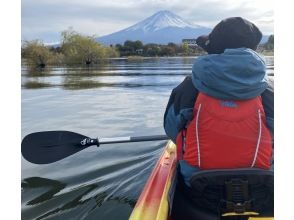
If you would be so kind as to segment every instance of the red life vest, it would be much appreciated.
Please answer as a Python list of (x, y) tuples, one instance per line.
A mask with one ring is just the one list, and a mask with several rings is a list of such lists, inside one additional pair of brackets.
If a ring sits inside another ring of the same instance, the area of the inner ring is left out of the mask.
[[(254, 167), (258, 168), (269, 169), (272, 153), (272, 141), (270, 132), (266, 126), (264, 109), (263, 109), (261, 97), (259, 96), (253, 99), (240, 101), (225, 101), (217, 99), (201, 93), (200, 92), (194, 106), (194, 117), (187, 127), (186, 132), (181, 132), (177, 138), (177, 146), (184, 146), (182, 158), (192, 166), (202, 169), (221, 169)], [(182, 153), (181, 147), (178, 147), (178, 156)], [(181, 143), (184, 137), (184, 143)]]

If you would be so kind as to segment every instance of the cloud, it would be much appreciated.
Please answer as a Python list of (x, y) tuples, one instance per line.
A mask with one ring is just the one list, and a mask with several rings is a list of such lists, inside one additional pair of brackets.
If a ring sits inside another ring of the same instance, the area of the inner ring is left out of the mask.
[(44, 0), (40, 1), (32, 0), (22, 0), (22, 38), (27, 40), (39, 38), (45, 41), (55, 41), (59, 40), (60, 32), (71, 26), (77, 31), (86, 34), (100, 36), (114, 32), (130, 26), (160, 10), (170, 10), (190, 22), (201, 25), (211, 27), (215, 25), (222, 19), (233, 16), (241, 16), (257, 24), (263, 32), (273, 33), (273, 5), (271, 0), (196, 0), (114, 0), (110, 1), (100, 0)]

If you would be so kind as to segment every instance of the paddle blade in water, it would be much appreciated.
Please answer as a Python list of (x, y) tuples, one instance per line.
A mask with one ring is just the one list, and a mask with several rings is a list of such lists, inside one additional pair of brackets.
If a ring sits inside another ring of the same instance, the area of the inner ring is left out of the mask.
[(32, 163), (39, 164), (47, 164), (55, 162), (78, 152), (88, 147), (89, 146), (82, 146), (81, 141), (88, 137), (73, 132), (65, 131), (47, 131), (43, 132), (39, 132), (30, 134), (25, 137), (22, 142), (21, 147), (22, 154), (25, 159)]

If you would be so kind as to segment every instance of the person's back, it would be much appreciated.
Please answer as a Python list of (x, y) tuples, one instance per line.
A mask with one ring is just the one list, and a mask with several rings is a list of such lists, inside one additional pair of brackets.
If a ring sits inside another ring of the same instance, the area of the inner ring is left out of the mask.
[(194, 111), (195, 116), (186, 128), (185, 153), (182, 158), (190, 165), (204, 170), (211, 169), (221, 169), (244, 168), (252, 167), (256, 168), (269, 169), (272, 149), (271, 136), (269, 131), (266, 127), (265, 120), (265, 116), (260, 96), (255, 98), (243, 101), (230, 101), (220, 100), (204, 94), (200, 93), (195, 104)]
[[(188, 186), (191, 173), (201, 169), (257, 167), (265, 169), (269, 169), (272, 151), (272, 144), (270, 132), (266, 125), (266, 119), (262, 103), (262, 94), (267, 88), (265, 61), (255, 51), (262, 35), (255, 25), (241, 18), (230, 18), (219, 23), (209, 36), (203, 36), (197, 39), (198, 44), (210, 54), (197, 58), (192, 70), (192, 77), (185, 80), (179, 90), (181, 94), (172, 94), (165, 115), (164, 123), (166, 132), (177, 144), (181, 172)], [(174, 114), (177, 110), (178, 115)], [(184, 92), (185, 88), (189, 90)]]

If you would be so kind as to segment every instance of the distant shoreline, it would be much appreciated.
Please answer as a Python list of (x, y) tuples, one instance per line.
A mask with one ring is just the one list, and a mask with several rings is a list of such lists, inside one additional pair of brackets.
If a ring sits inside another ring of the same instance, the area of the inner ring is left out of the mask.
[[(197, 54), (193, 55), (179, 56), (181, 55), (173, 56), (129, 56), (110, 58), (105, 58), (101, 60), (101, 63), (113, 60), (120, 60), (137, 61), (151, 59), (164, 59), (164, 58), (168, 59), (187, 58), (193, 58), (206, 54)], [(274, 51), (266, 51), (262, 52), (257, 52), (260, 54), (266, 57), (274, 57)], [(26, 59), (24, 58), (21, 59), (22, 63), (21, 66), (29, 66), (31, 65), (27, 64)], [(74, 66), (84, 66), (84, 64), (71, 64)], [(67, 64), (60, 64), (58, 65), (47, 65), (50, 66), (62, 66)], [(98, 63), (97, 63), (93, 65), (100, 64)]]
[[(107, 59), (116, 60), (135, 60), (146, 59), (163, 58), (191, 58), (201, 56), (206, 54), (195, 54), (196, 55), (179, 56), (181, 55), (173, 56), (129, 56), (114, 58), (109, 58)], [(267, 57), (274, 57), (274, 51), (266, 51), (262, 52), (257, 52), (260, 54)]]

